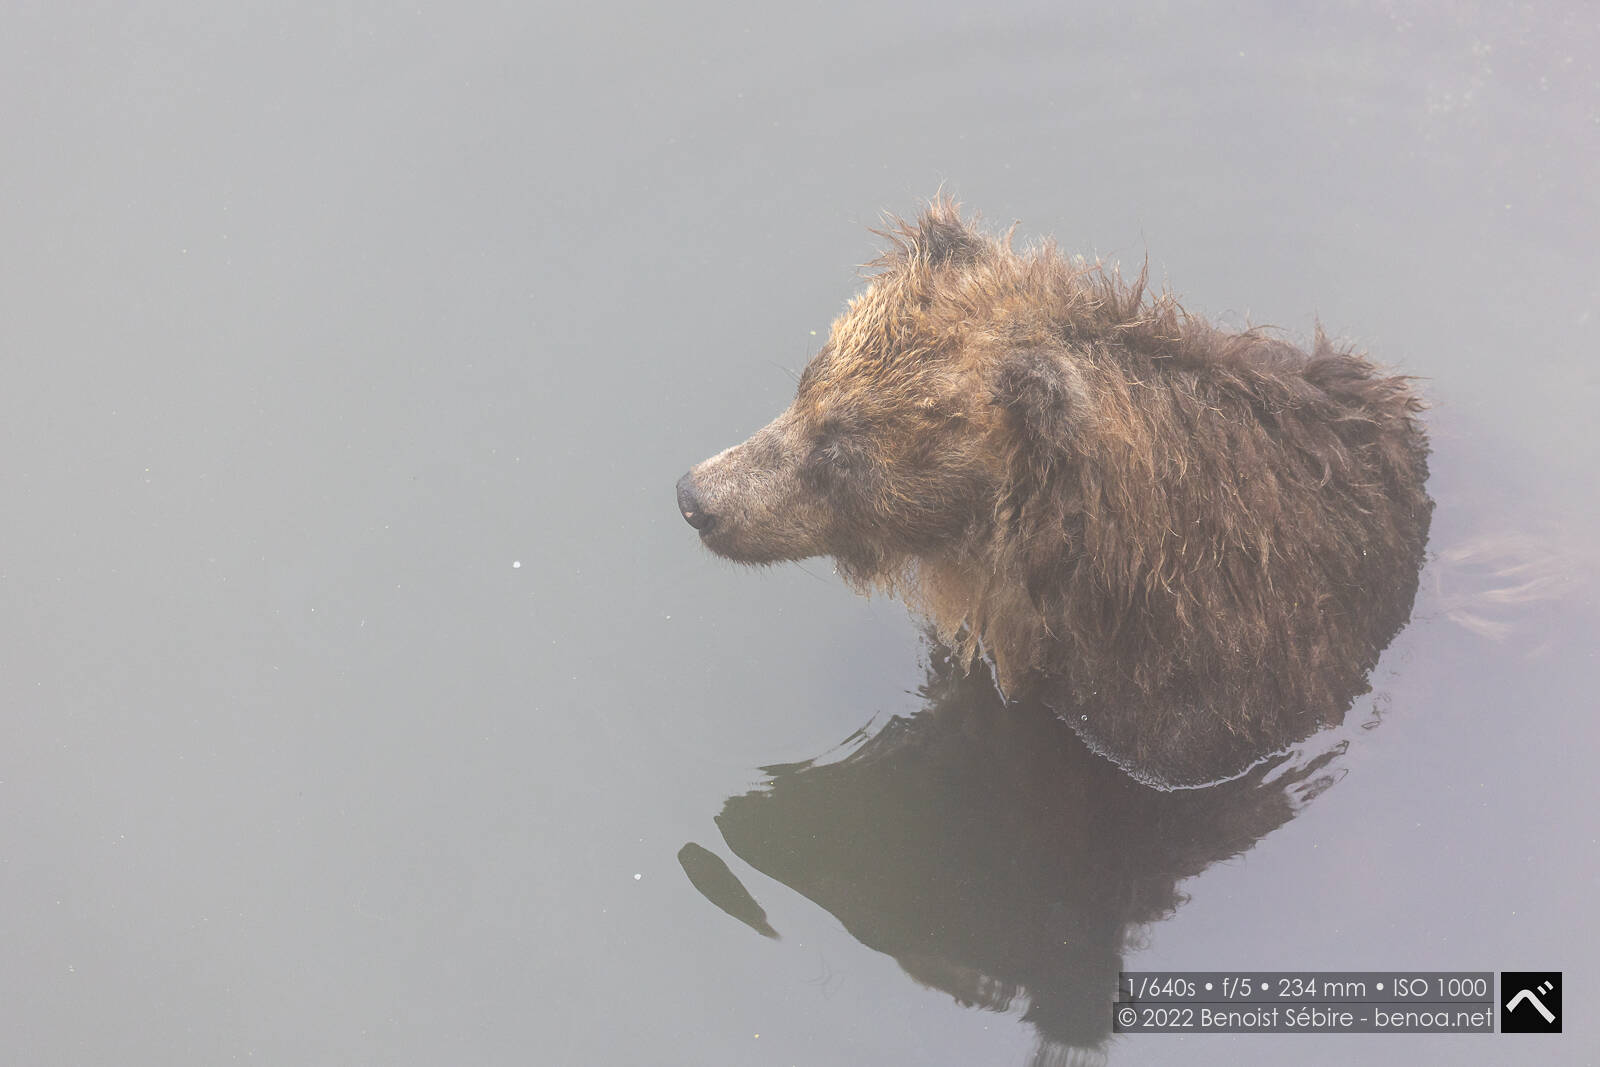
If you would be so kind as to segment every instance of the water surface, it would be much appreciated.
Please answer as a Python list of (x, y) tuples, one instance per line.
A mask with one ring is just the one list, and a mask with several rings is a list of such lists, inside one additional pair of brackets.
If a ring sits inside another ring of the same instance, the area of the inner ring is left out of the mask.
[[(1133, 1037), (1108, 1041), (1087, 997), (1118, 969), (1564, 969), (1568, 1009), (1593, 1001), (1596, 922), (1594, 589), (1600, 126), (1597, 20), (1580, 6), (1134, 8), (979, 7), (318, 7), (224, 10), (176, 3), (17, 8), (0, 36), (5, 254), (0, 263), (5, 521), (1, 661), (9, 731), (0, 764), (0, 1019), (12, 1060), (31, 1063), (1015, 1064), (1073, 1047), (1116, 1063), (1506, 1063), (1534, 1057), (1516, 1037)], [(746, 572), (707, 557), (672, 507), (674, 479), (771, 417), (873, 255), (880, 210), (909, 213), (942, 185), (998, 227), (1151, 268), (1207, 315), (1309, 336), (1318, 321), (1405, 372), (1433, 399), (1434, 553), (1417, 610), (1339, 733), (1215, 796), (1151, 797), (1077, 754), (1048, 720), (946, 676), (901, 606), (857, 599), (820, 563)], [(1581, 1010), (1537, 1060), (1587, 1063), (1600, 1040)], [(691, 842), (725, 867), (696, 867), (712, 901), (678, 859)], [(759, 907), (778, 939), (762, 936), (724, 873)]]

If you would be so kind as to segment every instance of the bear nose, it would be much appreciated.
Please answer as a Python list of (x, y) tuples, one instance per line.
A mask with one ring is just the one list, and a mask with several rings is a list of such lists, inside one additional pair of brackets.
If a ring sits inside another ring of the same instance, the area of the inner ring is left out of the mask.
[(702, 532), (710, 528), (715, 523), (715, 517), (705, 511), (694, 490), (692, 474), (686, 474), (677, 482), (676, 491), (678, 508), (686, 521), (695, 529)]

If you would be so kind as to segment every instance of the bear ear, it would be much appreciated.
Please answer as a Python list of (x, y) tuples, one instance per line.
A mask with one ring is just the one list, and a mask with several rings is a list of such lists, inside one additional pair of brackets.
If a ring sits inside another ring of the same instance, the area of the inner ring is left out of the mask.
[(1082, 374), (1065, 348), (1046, 346), (1011, 350), (1000, 361), (991, 383), (991, 401), (1001, 410), (1010, 433), (1013, 462), (1023, 465), (1012, 473), (1036, 484), (1048, 479), (1060, 461), (1076, 451), (1084, 428), (1092, 418), (1092, 401)]
[(916, 243), (922, 255), (935, 265), (960, 265), (976, 261), (988, 250), (988, 242), (961, 217), (958, 204), (947, 198), (941, 197), (934, 200), (918, 219)]
[(958, 203), (947, 197), (935, 197), (914, 224), (895, 218), (888, 229), (872, 231), (890, 240), (891, 247), (870, 266), (889, 268), (920, 263), (936, 267), (951, 265), (958, 266), (978, 261), (989, 252), (990, 242), (961, 216)]

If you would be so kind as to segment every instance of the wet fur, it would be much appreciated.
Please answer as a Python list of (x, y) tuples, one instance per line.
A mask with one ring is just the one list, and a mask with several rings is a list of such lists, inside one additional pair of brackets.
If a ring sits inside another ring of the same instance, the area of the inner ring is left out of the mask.
[[(1138, 774), (1168, 784), (1217, 779), (1342, 717), (1383, 648), (1409, 616), (1433, 505), (1425, 492), (1427, 443), (1409, 379), (1381, 374), (1366, 359), (1317, 335), (1309, 352), (1259, 330), (1229, 334), (1182, 310), (1175, 300), (1100, 264), (1066, 259), (1050, 244), (1021, 252), (965, 222), (954, 204), (938, 200), (914, 223), (896, 223), (885, 234), (891, 246), (801, 379), (795, 404), (767, 431), (691, 472), (722, 513), (767, 516), (706, 535), (712, 549), (753, 563), (827, 553), (855, 586), (896, 592), (924, 612), (964, 657), (987, 650), (1007, 688), (1039, 686), (1088, 741)], [(781, 488), (759, 500), (761, 478)]]

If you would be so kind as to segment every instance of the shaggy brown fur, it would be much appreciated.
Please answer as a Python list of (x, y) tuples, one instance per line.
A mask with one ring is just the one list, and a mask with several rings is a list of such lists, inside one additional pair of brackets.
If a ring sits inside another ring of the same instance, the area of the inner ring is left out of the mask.
[(975, 230), (949, 201), (936, 201), (915, 224), (897, 223), (868, 289), (853, 300), (800, 380), (794, 405), (748, 441), (699, 465), (679, 483), (679, 506), (713, 552), (752, 564), (830, 554), (853, 585), (903, 594), (964, 654), (988, 651), (1006, 688), (1047, 683), (1056, 707), (1089, 742), (1139, 775), (1174, 784), (1221, 778), (1343, 716), (1382, 649), (1409, 615), (1432, 507), (1425, 490), (1427, 444), (1408, 379), (1380, 375), (1363, 357), (1335, 347), (1319, 332), (1309, 353), (1257, 330), (1230, 335), (1183, 311), (1169, 294), (1147, 295), (1144, 274), (1130, 284), (1101, 264), (1065, 260), (1051, 244), (1023, 252)]

